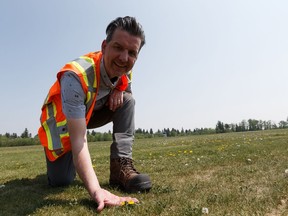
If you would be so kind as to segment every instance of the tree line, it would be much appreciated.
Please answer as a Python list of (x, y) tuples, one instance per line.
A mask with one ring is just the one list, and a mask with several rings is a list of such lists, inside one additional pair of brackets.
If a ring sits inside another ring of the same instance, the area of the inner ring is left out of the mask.
[(238, 132), (251, 131), (266, 130), (279, 129), (288, 128), (288, 117), (286, 121), (282, 120), (277, 124), (276, 123), (271, 121), (272, 120), (266, 121), (258, 120), (254, 119), (242, 120), (240, 123), (236, 124), (231, 123), (229, 124), (218, 121), (215, 128), (215, 133)]
[[(151, 138), (156, 137), (165, 137), (188, 136), (192, 135), (213, 134), (217, 133), (240, 132), (251, 131), (279, 129), (288, 128), (288, 117), (287, 120), (282, 120), (277, 124), (270, 120), (266, 121), (253, 119), (243, 120), (237, 124), (233, 123), (225, 123), (219, 120), (216, 124), (215, 128), (195, 128), (194, 130), (181, 128), (181, 130), (173, 128), (165, 128), (161, 130), (159, 129), (154, 132), (152, 128), (148, 130), (139, 128), (135, 130), (135, 139)], [(18, 137), (17, 133), (5, 133), (4, 135), (0, 134), (0, 146), (12, 146), (35, 145), (40, 144), (39, 139), (37, 135), (33, 137), (26, 127), (23, 132)], [(93, 130), (87, 130), (87, 138), (88, 142), (109, 141), (113, 141), (112, 133), (110, 130), (104, 133)]]
[(18, 146), (35, 145), (40, 144), (38, 137), (39, 136), (32, 137), (32, 136), (31, 132), (30, 134), (27, 128), (26, 127), (19, 137), (16, 132), (11, 134), (6, 132), (4, 135), (0, 134), (0, 147)]

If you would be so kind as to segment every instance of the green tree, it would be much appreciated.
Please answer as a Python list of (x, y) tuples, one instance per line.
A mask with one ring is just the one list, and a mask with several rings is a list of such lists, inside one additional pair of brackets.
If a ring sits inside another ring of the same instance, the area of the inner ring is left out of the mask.
[(228, 132), (230, 129), (230, 125), (229, 124), (225, 124), (224, 126), (225, 130), (225, 132)]
[(215, 128), (216, 132), (217, 133), (224, 133), (225, 131), (224, 125), (223, 122), (219, 121), (218, 121), (216, 125), (216, 130)]
[(283, 120), (279, 122), (279, 128), (287, 128), (288, 124), (288, 122)]
[(29, 134), (28, 130), (26, 127), (24, 131), (21, 135), (21, 138), (28, 138), (31, 136), (28, 136), (32, 134)]
[(254, 119), (249, 119), (248, 121), (248, 125), (249, 131), (254, 131), (259, 130), (259, 129), (258, 125), (259, 121)]

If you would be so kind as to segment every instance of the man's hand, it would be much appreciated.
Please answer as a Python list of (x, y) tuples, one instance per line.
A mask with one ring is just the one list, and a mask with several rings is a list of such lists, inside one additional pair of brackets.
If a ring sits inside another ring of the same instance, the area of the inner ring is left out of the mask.
[(99, 213), (105, 208), (103, 207), (121, 206), (126, 202), (132, 202), (136, 203), (140, 202), (135, 198), (127, 197), (120, 197), (113, 194), (108, 191), (101, 188), (101, 189), (94, 193), (94, 197), (92, 197), (98, 204), (97, 212)]
[(109, 97), (108, 103), (109, 109), (113, 111), (113, 112), (118, 108), (122, 106), (123, 102), (123, 91), (120, 91), (116, 89), (113, 89), (113, 90)]

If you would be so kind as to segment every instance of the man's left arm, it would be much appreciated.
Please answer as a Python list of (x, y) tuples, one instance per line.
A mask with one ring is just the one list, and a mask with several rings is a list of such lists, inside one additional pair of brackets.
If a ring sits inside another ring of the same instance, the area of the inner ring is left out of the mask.
[(126, 93), (132, 94), (131, 82), (132, 78), (132, 71), (129, 71), (126, 75), (127, 81), (125, 84), (125, 88), (124, 90), (122, 84), (124, 83), (120, 82), (120, 89), (118, 85), (112, 91), (109, 97), (108, 103), (109, 109), (113, 111), (113, 112), (118, 108), (122, 106), (123, 102), (123, 94)]

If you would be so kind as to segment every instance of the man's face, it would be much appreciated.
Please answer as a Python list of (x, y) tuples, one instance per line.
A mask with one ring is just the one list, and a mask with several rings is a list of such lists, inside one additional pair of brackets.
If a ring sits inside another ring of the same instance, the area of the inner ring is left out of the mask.
[(119, 77), (131, 70), (135, 63), (137, 59), (140, 48), (141, 42), (141, 38), (139, 37), (130, 35), (129, 33), (125, 31), (120, 29), (116, 29), (114, 33), (110, 42), (108, 44), (105, 39), (102, 44), (102, 50), (104, 61), (104, 65), (107, 73), (110, 78)]

